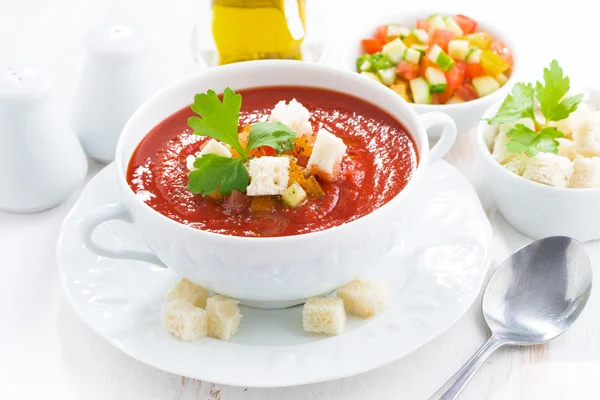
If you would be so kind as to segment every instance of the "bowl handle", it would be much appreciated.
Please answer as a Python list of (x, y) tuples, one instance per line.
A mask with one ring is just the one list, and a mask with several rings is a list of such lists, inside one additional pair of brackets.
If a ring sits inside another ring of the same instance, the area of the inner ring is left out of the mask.
[(94, 242), (92, 235), (95, 229), (102, 223), (112, 220), (120, 220), (131, 223), (132, 219), (130, 214), (122, 204), (118, 203), (113, 203), (102, 206), (94, 210), (79, 222), (79, 234), (82, 238), (84, 244), (87, 249), (96, 254), (105, 257), (119, 259), (127, 259), (147, 262), (161, 267), (166, 268), (165, 264), (154, 254), (148, 251), (139, 251), (124, 249), (113, 248)]
[(419, 116), (424, 126), (426, 131), (433, 126), (442, 126), (442, 132), (436, 145), (431, 148), (429, 154), (429, 163), (431, 164), (437, 161), (447, 154), (452, 147), (455, 141), (457, 133), (457, 128), (455, 122), (447, 115), (440, 112), (431, 112), (419, 115)]

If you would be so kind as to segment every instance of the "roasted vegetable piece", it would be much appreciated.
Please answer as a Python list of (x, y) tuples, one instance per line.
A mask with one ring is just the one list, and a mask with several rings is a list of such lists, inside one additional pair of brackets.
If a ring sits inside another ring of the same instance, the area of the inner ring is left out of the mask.
[(312, 174), (311, 176), (307, 178), (301, 186), (305, 190), (307, 195), (311, 198), (320, 198), (324, 196), (324, 192), (316, 179)]
[(274, 199), (270, 196), (253, 196), (250, 207), (254, 211), (271, 211), (276, 204)]

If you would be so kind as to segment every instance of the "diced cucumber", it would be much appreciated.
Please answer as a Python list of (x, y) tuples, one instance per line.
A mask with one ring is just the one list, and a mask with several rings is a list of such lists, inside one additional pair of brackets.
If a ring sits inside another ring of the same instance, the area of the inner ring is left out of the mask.
[(397, 38), (389, 42), (383, 46), (382, 53), (389, 58), (389, 60), (396, 64), (402, 60), (406, 46), (399, 38)]
[(377, 82), (381, 83), (381, 82), (378, 76), (375, 74), (371, 72), (364, 71), (359, 73), (363, 76), (369, 78)]
[(421, 77), (417, 77), (419, 78), (411, 79), (409, 83), (414, 103), (421, 104), (431, 104), (432, 100), (430, 91), (428, 83)]
[(479, 97), (482, 97), (490, 94), (494, 92), (500, 88), (500, 84), (496, 80), (490, 76), (485, 76), (477, 77), (472, 79), (472, 84)]
[(436, 14), (429, 17), (429, 25), (430, 29), (436, 30), (437, 29), (447, 29), (447, 27), (445, 23), (443, 18), (438, 14)]
[(448, 16), (443, 19), (445, 23), (447, 29), (451, 31), (458, 37), (460, 37), (464, 35), (464, 33), (462, 29), (458, 24), (452, 17)]
[(476, 64), (480, 63), (481, 60), (482, 50), (476, 47), (472, 47), (467, 54), (465, 58), (468, 64), (469, 63)]
[(508, 80), (508, 77), (503, 73), (501, 73), (495, 76), (495, 80), (499, 83), (500, 86), (504, 85)]
[(399, 25), (391, 24), (387, 26), (387, 37), (398, 37), (401, 39), (403, 39), (410, 34), (410, 30), (407, 28)]
[(448, 104), (457, 104), (464, 103), (464, 99), (463, 101), (460, 97), (454, 96), (453, 96), (445, 103)]
[(395, 68), (388, 68), (390, 69), (380, 70), (377, 72), (380, 79), (382, 83), (388, 86), (392, 85), (395, 82), (396, 78), (396, 73)]
[(422, 54), (425, 54), (428, 48), (428, 45), (422, 44), (414, 44), (409, 47), (411, 48), (418, 51)]
[(298, 182), (294, 182), (286, 189), (282, 195), (282, 199), (288, 206), (295, 207), (305, 200), (307, 196), (305, 191)]
[(371, 68), (370, 55), (368, 54), (364, 54), (357, 59), (357, 64), (356, 62), (357, 70), (358, 72), (367, 71)]
[(432, 48), (428, 56), (428, 59), (436, 64), (441, 67), (444, 71), (448, 72), (455, 65), (455, 61), (447, 54), (441, 49), (441, 47), (436, 44)]
[(421, 44), (425, 44), (429, 43), (429, 35), (426, 30), (420, 29), (415, 29), (411, 32), (415, 37)]
[(447, 86), (447, 80), (444, 72), (436, 68), (428, 67), (425, 73), (426, 78), (429, 84), (430, 92), (433, 93), (441, 93), (445, 91)]
[(448, 43), (448, 52), (451, 57), (457, 60), (464, 61), (469, 51), (469, 42), (466, 40), (453, 40)]
[(404, 56), (404, 60), (411, 63), (415, 64), (419, 64), (421, 56), (420, 52), (416, 50), (411, 48), (407, 48), (405, 51)]
[(381, 53), (375, 53), (370, 56), (369, 60), (371, 64), (371, 72), (384, 69), (390, 68), (395, 65), (394, 64), (387, 56)]

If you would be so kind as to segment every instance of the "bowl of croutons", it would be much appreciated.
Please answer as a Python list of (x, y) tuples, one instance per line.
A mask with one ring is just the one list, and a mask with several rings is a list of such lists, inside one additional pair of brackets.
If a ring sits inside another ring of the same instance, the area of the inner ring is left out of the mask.
[(587, 94), (570, 94), (570, 82), (556, 61), (544, 70), (544, 80), (535, 84), (517, 83), (503, 102), (489, 109), (479, 125), (478, 145), (485, 180), (500, 212), (513, 227), (532, 238), (560, 235), (573, 237), (581, 241), (600, 239), (600, 172), (600, 91), (592, 91)]

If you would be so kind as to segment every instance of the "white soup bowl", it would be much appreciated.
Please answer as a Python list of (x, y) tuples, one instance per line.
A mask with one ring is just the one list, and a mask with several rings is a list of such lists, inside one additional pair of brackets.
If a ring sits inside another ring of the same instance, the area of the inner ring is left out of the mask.
[[(440, 112), (418, 116), (412, 108), (397, 95), (383, 86), (350, 73), (310, 63), (277, 60), (240, 63), (206, 70), (178, 81), (162, 89), (139, 107), (124, 127), (116, 151), (116, 176), (122, 197), (120, 203), (103, 206), (81, 222), (81, 231), (88, 249), (102, 256), (143, 261), (172, 268), (182, 276), (217, 293), (240, 299), (246, 304), (264, 308), (277, 308), (297, 304), (309, 297), (326, 293), (354, 279), (387, 254), (395, 242), (411, 232), (405, 232), (392, 223), (419, 187), (430, 163), (440, 159), (451, 147), (456, 136), (456, 127), (450, 118)], [(126, 172), (131, 157), (140, 142), (155, 126), (174, 113), (190, 104), (196, 94), (212, 89), (221, 93), (227, 86), (237, 90), (259, 87), (288, 85), (320, 88), (338, 91), (378, 105), (402, 123), (414, 140), (419, 156), (418, 164), (407, 186), (386, 204), (367, 215), (345, 224), (321, 231), (294, 236), (278, 237), (237, 237), (195, 229), (170, 219), (148, 206), (131, 190), (126, 179)], [(120, 219), (132, 223), (142, 235), (151, 252), (109, 248), (93, 241), (91, 235), (96, 226), (111, 219)], [(436, 125), (444, 127), (441, 139), (430, 152), (426, 129)]]

